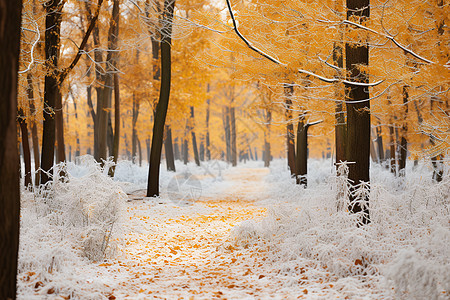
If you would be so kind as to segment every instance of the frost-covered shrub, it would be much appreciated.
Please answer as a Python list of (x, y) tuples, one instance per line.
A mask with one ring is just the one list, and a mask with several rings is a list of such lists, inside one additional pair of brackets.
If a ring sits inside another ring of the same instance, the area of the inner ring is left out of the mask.
[[(24, 191), (22, 195), (22, 209), (20, 245), (19, 275), (30, 272), (37, 275), (32, 279), (36, 282), (46, 282), (57, 281), (65, 277), (62, 273), (69, 277), (74, 265), (87, 264), (86, 258), (92, 261), (97, 261), (112, 257), (115, 253), (121, 234), (121, 216), (126, 195), (111, 178), (107, 176), (107, 168), (100, 167), (91, 156), (82, 156), (78, 166), (70, 163), (56, 166), (53, 171), (54, 175), (53, 181), (37, 188), (32, 192)], [(67, 288), (67, 284), (60, 283), (62, 288)], [(61, 273), (57, 277), (55, 273)]]
[[(273, 266), (281, 265), (301, 259), (307, 259), (313, 264), (322, 266), (337, 280), (348, 278), (371, 278), (378, 282), (385, 282), (388, 291), (392, 286), (399, 297), (423, 299), (445, 299), (450, 291), (448, 278), (450, 278), (450, 253), (447, 248), (450, 243), (449, 213), (450, 203), (450, 180), (447, 175), (440, 184), (432, 182), (431, 169), (428, 164), (423, 163), (414, 171), (408, 167), (405, 178), (397, 178), (387, 170), (378, 165), (372, 166), (369, 207), (371, 223), (361, 227), (356, 226), (359, 217), (348, 213), (348, 204), (342, 195), (350, 192), (335, 185), (345, 183), (345, 178), (338, 178), (332, 173), (323, 173), (328, 168), (323, 165), (319, 168), (310, 168), (309, 186), (306, 190), (296, 185), (283, 166), (275, 165), (266, 179), (273, 184), (270, 192), (272, 200), (263, 202), (269, 206), (267, 216), (258, 221), (250, 220), (244, 222), (232, 231), (231, 236), (237, 246), (249, 248), (254, 247), (255, 251), (270, 249), (266, 253)], [(362, 192), (368, 192), (367, 185)], [(312, 161), (313, 166), (320, 162)]]

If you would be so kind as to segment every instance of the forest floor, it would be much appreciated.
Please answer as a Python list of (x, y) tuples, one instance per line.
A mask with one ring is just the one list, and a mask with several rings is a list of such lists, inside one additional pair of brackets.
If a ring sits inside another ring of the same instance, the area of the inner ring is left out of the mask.
[[(382, 168), (376, 171), (372, 190), (374, 201), (372, 213), (373, 224), (362, 229), (357, 228), (348, 213), (336, 211), (335, 180), (326, 161), (313, 161), (308, 190), (294, 184), (285, 169), (283, 160), (269, 169), (261, 166), (262, 162), (252, 162), (231, 168), (222, 162), (199, 167), (179, 165), (177, 173), (163, 172), (161, 180), (161, 198), (145, 198), (146, 169), (128, 163), (117, 169), (117, 181), (113, 181), (102, 171), (86, 165), (71, 166), (68, 171), (75, 176), (65, 185), (54, 187), (54, 198), (68, 206), (46, 202), (56, 213), (42, 212), (37, 196), (26, 192), (22, 210), (21, 256), (19, 262), (19, 299), (300, 299), (445, 299), (448, 293), (449, 255), (446, 249), (450, 231), (448, 227), (448, 182), (438, 186), (426, 185), (410, 190), (424, 176), (413, 173), (408, 181), (389, 185), (393, 178), (387, 178)], [(115, 253), (103, 259), (95, 259), (95, 252), (104, 249), (105, 235), (101, 235), (100, 244), (92, 244), (96, 232), (108, 214), (112, 196), (117, 198), (121, 210), (112, 210), (114, 233), (106, 234)], [(74, 212), (84, 200), (82, 220)], [(392, 206), (392, 212), (385, 213), (384, 202)], [(425, 197), (433, 187), (432, 203)], [(417, 196), (417, 204), (404, 202)], [(428, 206), (424, 212), (422, 202)]]

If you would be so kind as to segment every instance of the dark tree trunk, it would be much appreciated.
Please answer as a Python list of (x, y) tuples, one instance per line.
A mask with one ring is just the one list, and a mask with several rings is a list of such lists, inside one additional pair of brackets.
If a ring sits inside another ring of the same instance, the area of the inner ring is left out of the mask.
[[(35, 117), (31, 118), (31, 133), (33, 145), (33, 152), (35, 167), (35, 185), (39, 185), (39, 172), (38, 172), (40, 165), (39, 141), (38, 136), (38, 131), (36, 123)], [(35, 116), (36, 112), (34, 101), (35, 101), (34, 96), (34, 91), (32, 78), (30, 72), (27, 75), (27, 91), (30, 113), (33, 116)]]
[[(206, 158), (207, 160), (211, 160), (210, 143), (209, 123), (210, 115), (210, 99), (207, 99), (206, 119), (206, 136), (205, 140), (206, 146), (205, 153), (206, 151)], [(210, 87), (208, 83), (207, 88), (207, 93), (209, 93)]]
[(171, 43), (172, 27), (173, 13), (175, 4), (175, 0), (165, 0), (164, 2), (163, 23), (161, 43), (161, 80), (160, 95), (156, 110), (153, 131), (151, 152), (150, 157), (147, 196), (150, 197), (159, 196), (159, 180), (161, 156), (164, 128), (167, 112), (170, 94), (171, 78)]
[[(272, 117), (271, 115), (271, 111), (270, 109), (266, 109), (266, 119), (265, 121), (266, 129), (264, 132), (264, 149), (263, 154), (264, 166), (269, 168), (271, 159), (270, 138), (270, 125)], [(255, 148), (255, 155), (257, 153)]]
[(178, 138), (175, 138), (174, 143), (174, 155), (176, 160), (181, 160), (181, 156), (179, 147)]
[(255, 160), (258, 161), (258, 152), (256, 146), (254, 149)]
[(42, 149), (41, 154), (41, 167), (42, 171), (40, 177), (42, 185), (51, 180), (50, 176), (54, 161), (55, 149), (55, 119), (54, 112), (56, 107), (57, 99), (59, 92), (59, 86), (57, 70), (60, 53), (60, 30), (62, 17), (61, 11), (65, 2), (53, 1), (47, 1), (44, 5), (46, 11), (45, 50), (45, 59), (49, 66), (49, 71), (45, 75), (44, 98), (44, 105), (47, 109), (43, 111), (44, 116), (43, 127)]
[(292, 112), (292, 98), (294, 91), (293, 85), (286, 84), (284, 87), (285, 95), (285, 111), (287, 126), (286, 136), (287, 138), (287, 156), (288, 166), (291, 172), (291, 176), (295, 176), (295, 144), (294, 139), (295, 141), (294, 127), (292, 121), (293, 117)]
[(137, 142), (137, 131), (136, 126), (139, 113), (139, 103), (136, 99), (136, 97), (134, 93), (133, 95), (132, 120), (132, 159), (133, 163), (136, 163)]
[(117, 163), (119, 154), (120, 132), (120, 95), (119, 80), (119, 76), (116, 72), (114, 75), (114, 104), (115, 102), (114, 109), (114, 131), (113, 154), (113, 158), (115, 165), (112, 166), (109, 171), (109, 176), (114, 177), (115, 173), (115, 167)]
[(165, 150), (166, 162), (167, 170), (175, 172), (176, 170), (175, 166), (173, 149), (172, 140), (172, 135), (170, 125), (165, 125), (165, 140), (164, 144)]
[(376, 132), (377, 136), (376, 139), (378, 155), (378, 160), (379, 158), (380, 163), (383, 163), (385, 159), (384, 154), (384, 149), (382, 135), (382, 129), (381, 124), (378, 124), (377, 128), (376, 126)]
[(139, 156), (139, 165), (141, 168), (142, 164), (142, 151), (141, 144), (139, 139), (137, 139), (138, 148)]
[[(354, 163), (349, 164), (349, 172), (348, 177), (352, 185), (350, 196), (349, 212), (354, 213), (363, 212), (361, 223), (364, 224), (370, 223), (368, 203), (369, 199), (367, 195), (362, 199), (355, 196), (356, 189), (363, 182), (369, 183), (370, 149), (370, 101), (361, 101), (369, 98), (369, 92), (367, 87), (355, 85), (346, 84), (347, 94), (347, 160)], [(346, 69), (350, 80), (363, 83), (368, 83), (368, 77), (366, 73), (360, 71), (359, 66), (367, 66), (369, 63), (369, 50), (367, 45), (367, 41), (361, 41), (359, 45), (346, 43)], [(369, 6), (369, 0), (347, 0), (347, 19), (354, 17), (359, 18), (358, 22), (362, 23), (369, 18), (370, 13)]]
[(195, 162), (197, 166), (200, 166), (200, 162), (199, 155), (196, 138), (195, 129), (195, 125), (194, 108), (192, 105), (190, 108), (191, 115), (190, 116), (190, 124), (189, 128), (191, 132), (192, 142), (193, 149)]
[(183, 155), (183, 161), (186, 166), (189, 160), (188, 141), (186, 135), (183, 141), (183, 145), (182, 149)]
[(297, 149), (296, 154), (297, 152), (295, 163), (296, 161), (296, 183), (302, 185), (306, 188), (307, 186), (307, 153), (308, 149), (307, 140), (307, 135), (308, 127), (305, 123), (302, 117), (298, 123), (297, 132)]
[(199, 155), (200, 161), (204, 161), (205, 159), (205, 149), (203, 141), (201, 141), (200, 144), (199, 151)]
[(18, 114), (18, 119), (21, 131), (23, 155), (25, 167), (25, 178), (24, 184), (27, 189), (28, 187), (32, 185), (31, 166), (31, 158), (29, 141), (28, 136), (28, 130), (26, 121), (24, 113), (22, 109), (19, 109)]
[(407, 124), (408, 106), (409, 97), (408, 88), (407, 86), (403, 86), (403, 100), (404, 110), (403, 123), (401, 131), (400, 150), (399, 161), (398, 166), (399, 164), (399, 176), (405, 176), (405, 171), (407, 155), (407, 134), (408, 128)]
[(17, 128), (16, 124), (17, 108), (17, 79), (19, 59), (22, 1), (0, 0), (0, 46), (0, 92), (0, 168), (3, 177), (0, 181), (0, 294), (0, 299), (16, 299), (17, 273), (18, 250), (19, 244), (20, 201), (19, 182), (19, 158), (17, 148)]
[(66, 160), (65, 148), (64, 135), (64, 128), (62, 102), (62, 96), (60, 90), (58, 90), (56, 101), (55, 122), (56, 122), (55, 127), (56, 125), (56, 138), (58, 147), (57, 148), (57, 155), (58, 159), (57, 161), (58, 163), (65, 162)]
[(235, 111), (235, 107), (231, 105), (230, 110), (230, 116), (231, 134), (230, 138), (231, 142), (231, 160), (232, 166), (237, 166), (237, 150), (236, 131), (236, 124)]
[(226, 106), (225, 107), (223, 110), (223, 116), (225, 133), (226, 153), (226, 160), (227, 162), (231, 162), (231, 142), (230, 119), (230, 115), (229, 108), (230, 107)]

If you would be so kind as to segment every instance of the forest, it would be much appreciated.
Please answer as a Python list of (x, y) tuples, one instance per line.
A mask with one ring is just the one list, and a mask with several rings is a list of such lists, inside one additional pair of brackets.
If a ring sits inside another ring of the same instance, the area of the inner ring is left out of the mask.
[(0, 0), (0, 147), (0, 299), (450, 299), (450, 51), (450, 2), (444, 0), (27, 0)]

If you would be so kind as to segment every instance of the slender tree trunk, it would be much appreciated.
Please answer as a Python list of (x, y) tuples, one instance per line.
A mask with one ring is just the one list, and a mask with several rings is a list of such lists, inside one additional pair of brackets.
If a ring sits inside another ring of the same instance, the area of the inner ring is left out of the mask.
[[(206, 146), (205, 152), (206, 150), (206, 158), (207, 160), (211, 160), (210, 143), (209, 123), (210, 115), (210, 99), (207, 99), (206, 118), (206, 136), (205, 140)], [(208, 83), (207, 88), (207, 93), (209, 94), (210, 89), (210, 85)]]
[(42, 171), (40, 177), (42, 185), (51, 180), (50, 176), (54, 161), (55, 147), (55, 111), (59, 90), (58, 73), (57, 69), (60, 53), (60, 36), (61, 20), (62, 18), (61, 11), (65, 2), (49, 1), (44, 4), (46, 10), (45, 51), (45, 58), (50, 70), (45, 74), (44, 101), (44, 107), (47, 107), (44, 111), (43, 132), (41, 158), (41, 167)]
[(237, 166), (237, 150), (236, 131), (236, 126), (235, 111), (235, 107), (231, 105), (230, 110), (230, 115), (231, 135), (230, 137), (231, 141), (231, 160), (232, 166)]
[(19, 167), (20, 163), (17, 148), (17, 128), (16, 124), (17, 108), (17, 78), (19, 62), (19, 54), (20, 42), (22, 1), (0, 0), (0, 46), (0, 92), (0, 168), (3, 177), (0, 181), (0, 294), (0, 299), (16, 299), (17, 275), (17, 267), (19, 243), (20, 203), (19, 176)]
[(22, 109), (19, 109), (18, 114), (18, 119), (21, 131), (22, 139), (22, 143), (23, 155), (25, 167), (25, 178), (24, 184), (26, 188), (28, 188), (32, 185), (31, 166), (31, 158), (29, 141), (28, 136), (28, 130), (25, 115)]
[(190, 118), (190, 123), (189, 128), (191, 132), (192, 142), (193, 149), (195, 162), (197, 166), (200, 166), (199, 152), (198, 151), (196, 136), (195, 131), (195, 125), (194, 108), (192, 105), (190, 108), (191, 115)]
[(117, 163), (119, 154), (120, 132), (120, 93), (119, 80), (119, 76), (116, 72), (114, 75), (114, 105), (115, 103), (114, 110), (114, 132), (113, 155), (113, 159), (115, 164), (111, 167), (109, 175), (114, 178), (115, 172), (115, 167)]
[(156, 107), (155, 120), (153, 129), (152, 144), (149, 167), (149, 172), (147, 192), (147, 197), (159, 196), (159, 180), (161, 156), (164, 128), (167, 112), (170, 94), (171, 78), (171, 43), (172, 27), (173, 13), (175, 4), (175, 0), (165, 0), (163, 16), (164, 26), (162, 29), (161, 48), (161, 84), (159, 101)]
[[(349, 212), (354, 213), (363, 212), (361, 223), (364, 224), (370, 223), (369, 210), (368, 203), (369, 199), (368, 194), (362, 198), (355, 195), (355, 193), (361, 183), (370, 183), (369, 170), (370, 162), (369, 158), (370, 152), (370, 107), (369, 92), (367, 87), (356, 85), (346, 84), (347, 94), (347, 160), (354, 163), (349, 164), (349, 172), (348, 177), (352, 185), (350, 196)], [(369, 63), (369, 51), (367, 41), (362, 40), (360, 45), (346, 43), (346, 69), (350, 80), (363, 83), (368, 83), (368, 77), (366, 73), (360, 71), (359, 66), (367, 66)], [(369, 18), (370, 13), (369, 6), (369, 0), (347, 0), (347, 19), (358, 18), (357, 23), (362, 23)], [(368, 101), (360, 101), (366, 99)]]
[(205, 159), (205, 149), (203, 141), (201, 141), (200, 144), (199, 151), (199, 155), (200, 161), (204, 161)]
[(291, 176), (295, 176), (295, 144), (294, 139), (295, 141), (294, 127), (292, 121), (293, 118), (292, 113), (292, 98), (294, 91), (293, 85), (286, 84), (284, 87), (285, 95), (285, 102), (286, 108), (285, 106), (286, 111), (285, 112), (286, 116), (287, 128), (286, 134), (287, 140), (287, 154), (288, 166), (291, 172)]
[(223, 115), (225, 133), (226, 151), (226, 160), (227, 162), (231, 162), (231, 142), (230, 119), (230, 115), (229, 108), (230, 107), (226, 106), (225, 107), (223, 110)]
[(171, 129), (170, 125), (165, 125), (165, 132), (166, 132), (164, 145), (165, 149), (166, 162), (167, 170), (170, 171), (175, 172), (176, 170), (175, 166), (173, 149), (172, 140), (172, 136)]
[[(346, 161), (346, 143), (347, 139), (346, 132), (347, 132), (345, 116), (345, 111), (343, 101), (339, 101), (336, 103), (335, 114), (335, 143), (336, 159), (336, 163), (338, 163)], [(343, 69), (343, 56), (344, 58), (342, 43), (340, 42), (335, 42), (333, 49), (333, 60), (338, 68)], [(338, 100), (344, 100), (345, 96), (344, 89), (342, 83), (338, 82), (335, 86), (335, 98)], [(342, 1), (337, 1), (336, 6), (336, 11), (343, 12)], [(343, 78), (342, 72), (338, 71), (337, 77)], [(341, 33), (340, 38), (341, 40), (343, 38)], [(336, 169), (338, 169), (338, 165), (336, 165)]]
[(35, 117), (36, 111), (34, 103), (35, 99), (34, 98), (34, 91), (32, 78), (30, 72), (27, 75), (27, 93), (29, 102), (30, 114), (33, 116), (31, 120), (31, 133), (33, 145), (33, 151), (35, 167), (35, 185), (39, 185), (39, 172), (38, 172), (40, 165), (39, 141), (38, 136), (38, 132)]
[(307, 142), (307, 136), (308, 126), (304, 123), (304, 118), (300, 118), (297, 129), (297, 149), (296, 154), (297, 152), (295, 163), (296, 161), (296, 183), (302, 185), (306, 188), (307, 186), (307, 153), (308, 149)]
[(136, 126), (139, 113), (139, 103), (136, 99), (135, 94), (133, 94), (132, 120), (132, 159), (133, 163), (136, 163), (137, 142), (137, 131)]
[(139, 139), (137, 139), (138, 148), (139, 156), (139, 165), (141, 168), (142, 164), (142, 152), (141, 143)]
[(405, 176), (405, 171), (407, 155), (407, 134), (408, 128), (407, 124), (408, 106), (409, 97), (408, 88), (407, 86), (403, 86), (403, 100), (404, 110), (403, 123), (401, 131), (400, 147), (399, 168), (399, 175), (401, 176)]
[(180, 150), (179, 147), (178, 138), (175, 138), (174, 143), (174, 155), (176, 160), (181, 160)]
[(60, 90), (58, 90), (58, 92), (56, 100), (55, 123), (56, 121), (56, 133), (57, 145), (58, 145), (57, 149), (58, 163), (65, 162), (66, 160), (65, 148), (64, 133), (64, 129), (62, 101), (62, 96)]
[(385, 158), (384, 155), (384, 149), (382, 135), (382, 129), (381, 124), (377, 124), (379, 125), (376, 128), (376, 133), (377, 137), (376, 140), (377, 144), (378, 156), (380, 163), (384, 163)]
[(189, 157), (188, 152), (189, 154), (188, 147), (188, 143), (187, 136), (185, 136), (183, 142), (184, 142), (182, 151), (183, 153), (183, 161), (186, 166), (188, 162), (189, 161)]
[[(264, 161), (264, 166), (269, 168), (271, 159), (270, 138), (270, 125), (272, 117), (271, 115), (271, 111), (270, 109), (266, 109), (266, 119), (265, 121), (266, 129), (264, 132), (264, 153), (263, 157)], [(257, 153), (255, 149), (255, 156), (256, 154)]]

